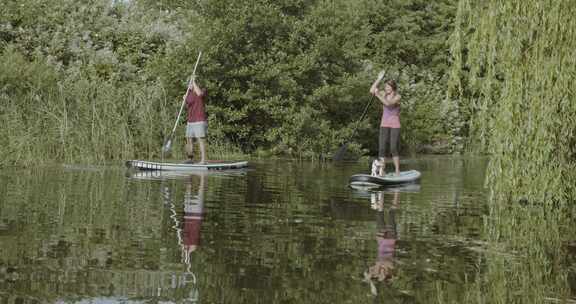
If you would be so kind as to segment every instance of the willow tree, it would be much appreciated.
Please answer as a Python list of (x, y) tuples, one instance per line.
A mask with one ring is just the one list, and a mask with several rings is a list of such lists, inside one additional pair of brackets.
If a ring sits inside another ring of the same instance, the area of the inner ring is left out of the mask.
[(453, 65), (448, 92), (449, 98), (457, 101), (457, 108), (468, 122), (467, 127), (472, 142), (479, 143), (476, 147), (492, 155), (487, 182), (492, 190), (492, 197), (498, 201), (561, 202), (573, 201), (576, 193), (575, 181), (576, 147), (576, 103), (574, 99), (574, 82), (576, 71), (576, 21), (573, 17), (576, 11), (572, 0), (546, 1), (537, 0), (481, 1), (460, 0), (452, 42)]

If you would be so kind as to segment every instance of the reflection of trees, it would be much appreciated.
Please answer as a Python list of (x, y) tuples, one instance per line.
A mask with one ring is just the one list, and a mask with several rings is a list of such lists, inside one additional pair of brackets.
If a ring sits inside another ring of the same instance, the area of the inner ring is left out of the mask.
[[(421, 190), (416, 194), (410, 189), (400, 189), (401, 201), (395, 217), (398, 230), (398, 247), (396, 260), (400, 266), (395, 268), (396, 272), (395, 279), (383, 289), (383, 293), (379, 293), (378, 298), (387, 299), (393, 298), (401, 302), (404, 298), (409, 303), (430, 303), (430, 299), (437, 299), (440, 295), (443, 301), (450, 303), (466, 303), (466, 290), (462, 288), (462, 282), (469, 282), (475, 280), (476, 266), (481, 256), (478, 252), (481, 245), (483, 217), (486, 208), (481, 179), (477, 179), (477, 175), (482, 175), (485, 167), (485, 159), (434, 157), (418, 161), (418, 169), (425, 173), (421, 185)], [(391, 206), (394, 199), (393, 190), (388, 188), (383, 194), (385, 202), (384, 206)], [(370, 195), (362, 195), (354, 194), (363, 198), (366, 203), (370, 202)]]
[[(350, 176), (345, 170), (306, 163), (268, 165), (242, 178), (207, 177), (210, 182), (206, 190), (205, 216), (202, 225), (202, 246), (191, 255), (190, 268), (197, 276), (202, 303), (269, 303), (280, 301), (308, 303), (365, 302), (370, 292), (361, 274), (373, 262), (377, 244), (374, 238), (377, 225), (367, 199), (349, 199), (349, 191), (343, 183)], [(0, 195), (8, 198), (9, 203), (0, 202), (0, 229), (0, 241), (11, 246), (0, 246), (0, 268), (17, 266), (18, 272), (30, 274), (18, 282), (17, 292), (47, 299), (114, 295), (118, 296), (181, 300), (189, 296), (189, 289), (171, 287), (183, 285), (180, 274), (184, 274), (181, 247), (175, 233), (173, 215), (160, 193), (159, 187), (168, 186), (177, 219), (182, 220), (182, 205), (187, 187), (181, 180), (167, 180), (163, 182), (133, 182), (124, 178), (121, 172), (67, 173), (55, 179), (48, 171), (38, 175), (19, 176), (0, 188)], [(465, 239), (481, 225), (481, 217), (464, 213), (471, 208), (455, 209), (453, 202), (454, 195), (424, 189), (423, 193), (401, 193), (401, 205), (395, 217), (399, 234), (395, 259), (399, 262), (396, 278), (377, 297), (406, 297), (408, 302), (423, 302), (439, 294), (453, 303), (462, 300), (464, 291), (460, 288), (477, 255), (466, 248)], [(0, 291), (14, 290), (4, 278), (0, 269)], [(463, 192), (458, 198), (465, 206), (473, 198)], [(438, 161), (429, 171), (446, 171)], [(393, 201), (393, 193), (385, 193), (388, 206)], [(439, 200), (450, 201), (449, 205), (438, 208)], [(194, 176), (192, 193), (199, 179)], [(444, 239), (449, 233), (454, 239)], [(453, 220), (460, 215), (458, 224)]]
[[(166, 211), (159, 198), (158, 184), (128, 181), (120, 172), (63, 172), (59, 170), (41, 170), (37, 172), (20, 172), (9, 180), (0, 190), (0, 222), (5, 223), (0, 235), (0, 299), (4, 290), (13, 295), (23, 295), (44, 299), (75, 297), (110, 296), (132, 297), (136, 296), (155, 297), (159, 288), (166, 290), (165, 296), (174, 299), (186, 297), (184, 291), (177, 287), (181, 285), (179, 260), (171, 259), (162, 236), (162, 229), (166, 220)], [(1, 276), (5, 272), (11, 276)]]
[(467, 287), (467, 295), (471, 303), (570, 303), (575, 296), (574, 285), (569, 276), (574, 274), (574, 262), (567, 260), (568, 254), (566, 244), (574, 239), (575, 231), (573, 207), (563, 208), (548, 206), (530, 206), (514, 205), (510, 206), (509, 202), (489, 201), (490, 216), (485, 223), (484, 227), (487, 237), (487, 243), (483, 249), (479, 265), (475, 272), (476, 280)]
[[(231, 287), (222, 291), (225, 299), (241, 299), (258, 303), (277, 298), (306, 302), (322, 303), (355, 299), (361, 301), (369, 291), (361, 281), (362, 271), (375, 252), (374, 235), (376, 222), (366, 207), (350, 201), (334, 200), (334, 189), (341, 189), (342, 185), (336, 182), (349, 178), (334, 179), (329, 176), (341, 173), (303, 164), (293, 163), (273, 166), (265, 172), (248, 176), (247, 194), (241, 191), (226, 195), (226, 199), (208, 214), (206, 241), (216, 244), (210, 247), (216, 251), (205, 257), (208, 265), (225, 265), (225, 269), (211, 269), (201, 276), (206, 280)], [(476, 254), (465, 249), (466, 243), (452, 242), (425, 230), (421, 233), (430, 238), (421, 239), (415, 238), (412, 231), (422, 228), (416, 225), (436, 224), (436, 215), (447, 218), (449, 214), (437, 209), (428, 201), (422, 202), (419, 195), (406, 194), (403, 198), (402, 212), (397, 216), (399, 229), (408, 232), (400, 240), (404, 246), (400, 258), (405, 266), (399, 269), (398, 279), (394, 283), (394, 288), (410, 292), (411, 296), (395, 291), (399, 297), (415, 298), (423, 302), (431, 295), (438, 292), (437, 282), (454, 291), (456, 300), (464, 292), (457, 287), (468, 270), (467, 266)], [(439, 193), (437, 197), (425, 197), (429, 200), (444, 199), (445, 193)], [(465, 226), (460, 229), (465, 234), (472, 226)], [(482, 220), (478, 218), (472, 223), (479, 224)], [(445, 226), (454, 225), (446, 221)], [(451, 271), (443, 271), (447, 266)], [(461, 251), (454, 255), (453, 250)]]

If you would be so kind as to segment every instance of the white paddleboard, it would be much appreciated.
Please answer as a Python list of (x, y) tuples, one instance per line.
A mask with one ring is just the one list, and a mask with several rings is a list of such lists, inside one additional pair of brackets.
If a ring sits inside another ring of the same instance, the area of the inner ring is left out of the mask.
[(138, 160), (130, 160), (125, 163), (127, 167), (136, 169), (141, 170), (153, 170), (176, 171), (185, 171), (208, 170), (225, 170), (245, 168), (248, 166), (248, 161), (210, 161), (205, 164), (191, 163), (162, 162), (157, 162)]

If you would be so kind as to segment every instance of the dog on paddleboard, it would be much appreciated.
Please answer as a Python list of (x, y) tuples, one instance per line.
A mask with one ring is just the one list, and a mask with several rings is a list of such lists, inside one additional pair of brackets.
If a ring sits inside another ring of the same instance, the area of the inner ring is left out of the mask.
[(376, 159), (372, 162), (371, 171), (371, 175), (374, 176), (380, 176), (380, 172), (382, 167), (382, 163), (377, 159)]

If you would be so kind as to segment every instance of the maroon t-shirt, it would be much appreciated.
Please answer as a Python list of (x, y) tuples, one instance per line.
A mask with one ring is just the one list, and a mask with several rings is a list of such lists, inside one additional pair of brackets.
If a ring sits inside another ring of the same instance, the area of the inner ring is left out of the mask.
[(202, 219), (202, 214), (187, 214), (184, 216), (183, 239), (183, 244), (188, 246), (193, 245), (199, 245), (200, 239), (200, 231)]
[(187, 109), (188, 114), (187, 116), (188, 122), (194, 122), (207, 121), (206, 116), (204, 104), (204, 99), (206, 96), (206, 90), (203, 90), (202, 95), (197, 95), (194, 91), (189, 89), (186, 99)]

